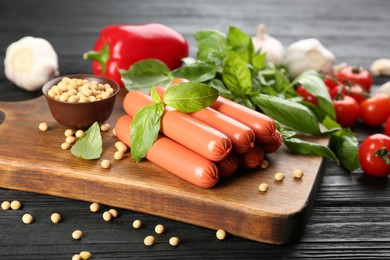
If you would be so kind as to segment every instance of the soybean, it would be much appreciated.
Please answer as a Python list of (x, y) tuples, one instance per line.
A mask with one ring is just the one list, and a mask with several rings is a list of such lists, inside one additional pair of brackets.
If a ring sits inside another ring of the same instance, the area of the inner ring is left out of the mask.
[(33, 222), (33, 218), (31, 214), (26, 213), (26, 215), (25, 213), (22, 217), (22, 220), (24, 224), (29, 224)]
[(56, 224), (60, 222), (61, 220), (61, 215), (58, 213), (53, 213), (51, 216), (51, 221)]
[(216, 236), (219, 240), (223, 240), (225, 239), (227, 235), (225, 230), (221, 229), (219, 229), (218, 231), (217, 229)]
[(150, 235), (146, 237), (145, 236), (144, 243), (146, 246), (151, 246), (155, 243), (155, 239), (154, 236)]
[(41, 122), (43, 123), (40, 123), (38, 127), (40, 131), (46, 132), (48, 129), (48, 124), (45, 122)]
[(72, 238), (76, 240), (82, 239), (80, 238), (83, 236), (83, 232), (80, 230), (76, 230), (72, 232)]

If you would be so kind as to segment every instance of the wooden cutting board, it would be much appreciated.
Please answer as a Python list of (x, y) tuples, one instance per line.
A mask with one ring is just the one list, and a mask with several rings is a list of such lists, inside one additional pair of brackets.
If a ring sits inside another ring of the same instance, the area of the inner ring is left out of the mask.
[[(114, 145), (117, 140), (111, 131), (103, 133), (103, 154), (99, 160), (85, 161), (74, 157), (69, 150), (62, 150), (60, 146), (65, 140), (64, 132), (67, 128), (59, 124), (52, 117), (43, 96), (33, 100), (18, 102), (0, 102), (0, 187), (5, 188), (40, 193), (98, 203), (160, 216), (216, 230), (223, 229), (231, 234), (256, 241), (277, 244), (292, 242), (300, 237), (312, 208), (321, 178), (322, 157), (313, 156), (291, 155), (283, 145), (276, 153), (266, 156), (271, 166), (265, 170), (241, 171), (226, 179), (221, 179), (217, 185), (210, 189), (199, 188), (173, 175), (150, 162), (135, 163), (128, 153), (122, 161), (113, 160), (115, 149)], [(124, 96), (123, 90), (117, 98), (114, 112), (108, 121), (113, 127), (117, 118), (124, 114), (121, 104)], [(293, 174), (294, 169), (302, 169), (305, 173), (301, 180), (294, 179)], [(104, 169), (99, 165), (102, 159), (108, 159), (112, 162), (111, 169)], [(44, 133), (38, 129), (39, 122), (49, 123), (50, 130)], [(281, 171), (286, 175), (283, 182), (274, 181), (274, 174)], [(259, 183), (267, 183), (270, 187), (266, 193), (258, 190)], [(328, 138), (313, 139), (316, 143), (327, 144)]]

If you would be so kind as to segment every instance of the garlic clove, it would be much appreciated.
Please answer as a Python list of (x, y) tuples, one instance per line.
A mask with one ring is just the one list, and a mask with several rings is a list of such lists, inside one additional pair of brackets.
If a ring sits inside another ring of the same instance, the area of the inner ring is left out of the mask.
[(373, 62), (370, 67), (371, 73), (375, 76), (390, 76), (390, 59), (384, 58), (380, 58), (382, 59), (378, 59)]
[(266, 53), (266, 63), (269, 63), (280, 64), (282, 60), (284, 53), (284, 47), (280, 41), (266, 33), (266, 28), (265, 24), (260, 24), (257, 29), (256, 36), (252, 37), (252, 41), (254, 46), (255, 51), (262, 53)]
[(46, 82), (59, 74), (58, 67), (58, 57), (52, 45), (45, 39), (27, 36), (9, 45), (6, 51), (4, 63), (6, 77), (17, 86), (29, 91), (34, 91), (39, 89)]
[(321, 73), (328, 74), (332, 74), (335, 60), (334, 54), (324, 47), (318, 39), (313, 38), (309, 38), (295, 42), (288, 46), (284, 58), (284, 62), (289, 72), (291, 78), (295, 78), (304, 72), (310, 70), (314, 70)]

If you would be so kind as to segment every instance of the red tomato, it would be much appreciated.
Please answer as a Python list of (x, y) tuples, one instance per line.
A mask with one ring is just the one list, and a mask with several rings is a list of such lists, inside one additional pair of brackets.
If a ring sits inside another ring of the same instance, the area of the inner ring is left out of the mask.
[(355, 101), (352, 97), (346, 96), (344, 96), (343, 99), (337, 100), (333, 100), (333, 104), (335, 109), (336, 116), (336, 120), (341, 126), (345, 127), (349, 127), (353, 125), (356, 122), (360, 115), (360, 109), (359, 105), (356, 100)]
[(332, 99), (336, 98), (337, 95), (339, 91), (339, 82), (335, 79), (328, 76), (325, 76), (323, 79), (324, 82)]
[(344, 84), (349, 85), (358, 84), (362, 86), (366, 91), (370, 91), (370, 90), (372, 86), (372, 77), (369, 71), (359, 66), (347, 66), (341, 69), (340, 69), (336, 75), (337, 79)]
[(387, 119), (385, 126), (384, 133), (388, 136), (390, 136), (390, 115)]
[(379, 126), (385, 123), (387, 119), (390, 115), (390, 96), (384, 93), (378, 93), (372, 97), (365, 100), (360, 104), (361, 117), (366, 124), (374, 126)]
[(350, 86), (346, 85), (343, 88), (343, 94), (351, 97), (355, 99), (359, 104), (366, 99), (366, 98), (368, 94), (361, 86), (357, 84), (354, 84)]
[(317, 106), (318, 105), (316, 97), (306, 90), (304, 86), (300, 85), (296, 90), (297, 94), (303, 97), (304, 99), (305, 100)]
[(390, 157), (390, 137), (382, 134), (375, 134), (366, 138), (361, 144), (359, 148), (359, 160), (362, 170), (368, 175), (376, 177), (387, 177), (390, 173), (390, 163), (389, 165)]

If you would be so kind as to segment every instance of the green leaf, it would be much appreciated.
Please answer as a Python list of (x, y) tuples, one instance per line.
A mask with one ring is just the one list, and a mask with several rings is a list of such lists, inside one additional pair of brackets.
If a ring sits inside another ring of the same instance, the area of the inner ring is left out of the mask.
[(233, 52), (229, 52), (229, 54), (224, 63), (222, 75), (222, 79), (231, 92), (237, 97), (245, 97), (245, 95), (249, 94), (252, 89), (251, 73), (248, 67), (246, 62), (241, 59), (237, 54)]
[(218, 98), (219, 94), (218, 90), (205, 84), (197, 82), (188, 82), (184, 83), (180, 83), (172, 85), (165, 91), (163, 102), (168, 105), (182, 112), (189, 113), (195, 112), (200, 110), (211, 105)]
[(141, 161), (144, 158), (156, 139), (157, 139), (161, 124), (161, 118), (164, 111), (164, 103), (154, 103), (140, 109), (135, 115), (131, 124), (130, 140), (131, 142), (131, 150), (132, 158), (137, 162)]
[(217, 68), (215, 64), (214, 64), (203, 62), (198, 61), (189, 65), (183, 66), (171, 72), (171, 76), (172, 75), (177, 78), (185, 78), (191, 81), (204, 82), (214, 78), (215, 77), (217, 72)]
[(329, 147), (319, 144), (310, 142), (294, 137), (289, 137), (287, 138), (283, 138), (283, 142), (288, 148), (291, 152), (306, 155), (314, 155), (323, 156), (329, 158), (333, 160), (339, 165), (339, 161), (335, 154), (333, 153)]
[(162, 100), (160, 96), (156, 90), (156, 88), (154, 85), (151, 89), (150, 94), (153, 101), (157, 103), (162, 103)]
[(252, 102), (262, 110), (266, 114), (275, 120), (298, 131), (315, 135), (320, 135), (321, 131), (319, 127), (319, 123), (316, 118), (314, 114), (307, 107), (296, 102), (281, 98), (262, 94), (258, 94), (251, 97)]
[(164, 63), (156, 59), (149, 59), (145, 60), (142, 60), (132, 65), (128, 71), (120, 70), (123, 82), (125, 86), (128, 91), (135, 90), (140, 90), (146, 93), (149, 92), (151, 87), (157, 85), (164, 85), (170, 82), (169, 74), (170, 70)]
[(221, 32), (217, 30), (211, 30), (207, 29), (196, 32), (194, 36), (197, 43), (198, 48), (197, 59), (208, 62), (221, 62), (225, 55), (225, 54), (229, 48), (228, 45), (226, 35)]
[(334, 119), (335, 117), (335, 113), (333, 103), (325, 84), (320, 76), (317, 72), (313, 71), (306, 71), (296, 78), (294, 81), (299, 83), (304, 86), (306, 90), (312, 94), (317, 97), (318, 106), (324, 113)]
[(258, 53), (254, 52), (252, 55), (252, 64), (254, 68), (256, 71), (260, 70), (264, 67), (266, 59), (266, 53)]
[(234, 95), (231, 92), (221, 80), (217, 79), (213, 79), (208, 82), (209, 86), (210, 86), (218, 90), (220, 95), (229, 99), (234, 99)]
[(252, 64), (252, 56), (254, 52), (254, 48), (252, 40), (250, 36), (242, 31), (236, 27), (230, 25), (229, 29), (228, 36), (227, 35), (229, 45), (232, 47), (232, 51), (234, 51), (241, 59), (247, 63)]
[(95, 122), (84, 134), (72, 147), (71, 149), (71, 153), (75, 156), (79, 158), (87, 160), (98, 159), (100, 156), (102, 152), (102, 139), (98, 122)]
[(351, 130), (346, 128), (342, 128), (337, 122), (329, 117), (326, 117), (323, 122), (324, 126), (331, 130), (331, 128), (335, 129), (339, 128), (340, 130), (332, 133), (331, 138), (331, 147), (339, 159), (343, 167), (352, 172), (360, 167), (358, 156), (359, 144), (358, 139), (356, 133), (352, 132)]

